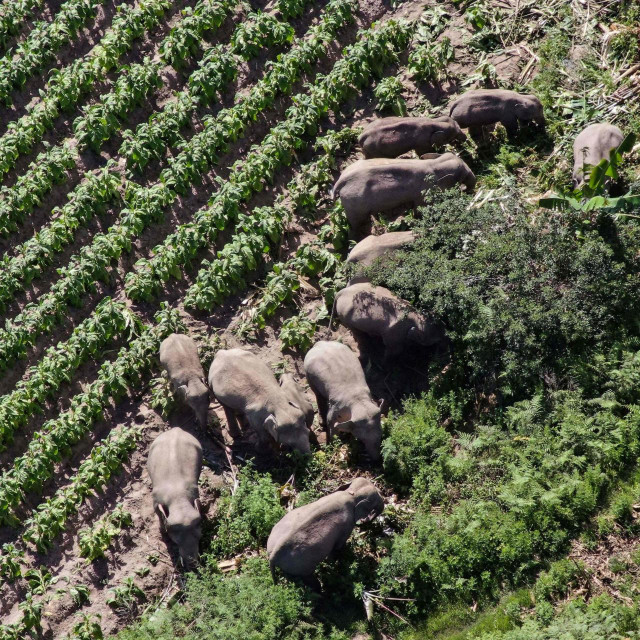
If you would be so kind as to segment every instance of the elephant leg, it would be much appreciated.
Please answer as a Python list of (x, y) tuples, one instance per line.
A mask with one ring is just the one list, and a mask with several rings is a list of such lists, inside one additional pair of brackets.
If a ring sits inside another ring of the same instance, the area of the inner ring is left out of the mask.
[(518, 121), (516, 116), (512, 115), (504, 118), (500, 121), (506, 130), (509, 137), (516, 135), (518, 131)]
[(483, 125), (473, 125), (468, 128), (469, 135), (473, 140), (477, 142), (482, 140), (483, 134)]
[(224, 410), (227, 422), (229, 433), (234, 439), (241, 437), (242, 433), (239, 427), (238, 421), (234, 411), (232, 409), (221, 403)]
[(321, 424), (324, 430), (327, 431), (327, 421), (328, 405), (327, 400), (310, 385), (310, 387), (316, 398), (318, 409), (318, 413), (320, 417)]
[(301, 579), (304, 585), (316, 593), (321, 593), (322, 589), (321, 584), (319, 580), (315, 574), (313, 574), (306, 576), (302, 576)]

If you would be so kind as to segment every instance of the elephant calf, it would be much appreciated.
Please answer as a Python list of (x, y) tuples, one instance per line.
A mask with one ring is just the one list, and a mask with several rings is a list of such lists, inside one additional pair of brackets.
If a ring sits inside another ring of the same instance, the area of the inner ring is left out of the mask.
[(398, 232), (390, 232), (378, 236), (370, 235), (353, 247), (346, 259), (347, 263), (369, 266), (378, 258), (385, 254), (395, 251), (414, 242), (415, 238), (413, 231), (402, 231)]
[(211, 365), (209, 373), (209, 384), (214, 394), (223, 407), (231, 431), (239, 431), (235, 413), (244, 415), (251, 426), (262, 439), (266, 433), (277, 443), (286, 445), (303, 453), (310, 453), (309, 434), (304, 409), (281, 388), (270, 368), (254, 355), (241, 349), (219, 350)]
[(425, 159), (383, 159), (359, 160), (343, 171), (332, 191), (332, 198), (340, 198), (350, 225), (352, 235), (357, 236), (370, 225), (370, 216), (401, 206), (417, 206), (423, 203), (423, 192), (433, 186), (446, 189), (461, 183), (469, 190), (475, 186), (476, 178), (465, 162), (451, 152)]
[(401, 354), (411, 341), (424, 346), (431, 346), (443, 341), (445, 337), (444, 332), (437, 324), (418, 313), (409, 303), (397, 297), (388, 289), (366, 283), (358, 283), (342, 289), (335, 297), (336, 314), (346, 326), (370, 335), (381, 337), (385, 346), (385, 360)]
[(480, 135), (482, 126), (494, 124), (500, 122), (510, 135), (517, 133), (519, 123), (535, 122), (544, 128), (545, 123), (542, 104), (536, 96), (529, 94), (522, 94), (512, 91), (500, 89), (479, 89), (466, 92), (451, 105), (449, 115), (463, 128), (469, 128), (472, 136)]
[(466, 137), (455, 120), (447, 116), (432, 119), (425, 117), (390, 117), (378, 119), (367, 126), (359, 137), (359, 141), (366, 158), (394, 158), (414, 149), (419, 156), (455, 140), (464, 141)]
[(588, 125), (576, 138), (573, 146), (574, 162), (573, 175), (574, 187), (579, 187), (589, 177), (584, 175), (584, 165), (596, 166), (604, 159), (609, 159), (611, 151), (617, 148), (622, 142), (624, 137), (622, 131), (616, 126), (605, 123)]
[(361, 520), (370, 520), (378, 516), (384, 509), (384, 500), (373, 484), (365, 478), (356, 478), (349, 484), (342, 487), (332, 494), (325, 496), (314, 502), (295, 509), (286, 514), (272, 529), (267, 542), (267, 552), (272, 575), (275, 583), (275, 570), (278, 566), (286, 576), (301, 578), (308, 586), (317, 587), (319, 582), (313, 575), (317, 565), (331, 554), (344, 546), (357, 522)]
[(335, 430), (350, 433), (363, 444), (367, 453), (373, 461), (380, 459), (381, 427), (381, 412), (378, 404), (373, 400), (360, 362), (355, 354), (344, 344), (334, 341), (318, 341), (305, 356), (304, 369), (311, 388), (316, 397), (320, 415), (330, 439)]
[(178, 546), (180, 557), (185, 567), (189, 567), (198, 559), (198, 548), (201, 535), (201, 522), (198, 481), (202, 466), (202, 448), (197, 439), (182, 429), (176, 427), (162, 433), (153, 442), (149, 451), (147, 466), (153, 487), (153, 498), (154, 508), (158, 514), (170, 538)]
[(205, 375), (198, 354), (197, 346), (191, 338), (185, 335), (174, 333), (167, 337), (160, 346), (160, 361), (163, 368), (167, 371), (172, 387), (178, 398), (193, 409), (198, 423), (202, 428), (206, 427), (209, 403), (209, 391), (205, 383)]

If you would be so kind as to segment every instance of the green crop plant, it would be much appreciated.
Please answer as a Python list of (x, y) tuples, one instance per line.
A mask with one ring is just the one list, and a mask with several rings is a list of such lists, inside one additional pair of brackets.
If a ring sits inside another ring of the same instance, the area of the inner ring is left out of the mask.
[(123, 580), (121, 585), (111, 589), (111, 595), (106, 602), (111, 607), (132, 614), (137, 610), (138, 603), (146, 599), (144, 592), (135, 582), (132, 577), (128, 577)]
[(374, 94), (377, 100), (376, 108), (381, 111), (390, 111), (398, 116), (402, 116), (406, 115), (406, 103), (403, 97), (404, 86), (402, 82), (398, 77), (390, 76), (380, 81), (374, 90)]
[(82, 556), (91, 562), (98, 558), (104, 557), (106, 551), (115, 537), (121, 533), (122, 529), (131, 526), (132, 522), (132, 518), (130, 513), (124, 510), (123, 505), (118, 505), (114, 510), (102, 518), (92, 527), (81, 530), (78, 534), (78, 542)]
[(420, 45), (414, 48), (409, 57), (408, 69), (416, 79), (426, 82), (440, 82), (448, 77), (448, 65), (454, 58), (454, 50), (449, 38), (445, 37), (439, 42)]

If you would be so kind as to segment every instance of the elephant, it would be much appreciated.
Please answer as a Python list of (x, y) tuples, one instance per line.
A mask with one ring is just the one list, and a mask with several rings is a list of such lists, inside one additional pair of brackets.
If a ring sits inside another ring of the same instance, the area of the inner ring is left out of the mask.
[(369, 457), (374, 461), (380, 460), (381, 428), (381, 409), (372, 397), (359, 359), (348, 346), (336, 341), (319, 341), (305, 354), (304, 369), (311, 388), (316, 397), (319, 413), (330, 439), (335, 431), (351, 433), (358, 441), (362, 442)]
[(424, 202), (423, 192), (434, 186), (444, 189), (450, 188), (460, 183), (470, 190), (475, 186), (476, 179), (473, 173), (463, 160), (451, 153), (433, 154), (428, 159), (374, 159), (357, 161), (342, 172), (331, 193), (333, 199), (340, 198), (348, 220), (352, 237), (359, 237), (370, 224), (370, 216), (402, 206), (418, 206)]
[(355, 245), (348, 255), (346, 261), (347, 263), (365, 266), (370, 266), (378, 258), (387, 253), (393, 252), (414, 242), (415, 236), (413, 231), (399, 231), (386, 233), (378, 236), (370, 235)]
[(461, 128), (469, 128), (469, 132), (473, 138), (479, 135), (483, 126), (490, 125), (500, 122), (511, 136), (517, 132), (520, 123), (528, 123), (532, 121), (544, 128), (545, 124), (542, 104), (538, 98), (531, 94), (520, 94), (514, 91), (499, 89), (478, 89), (468, 91), (454, 101), (450, 108), (449, 115), (458, 123)]
[(288, 577), (302, 579), (305, 584), (317, 589), (320, 585), (314, 573), (318, 564), (343, 547), (358, 521), (370, 521), (382, 513), (384, 506), (384, 500), (374, 485), (366, 478), (358, 477), (346, 485), (341, 486), (338, 490), (311, 503), (294, 509), (285, 515), (272, 529), (267, 542), (267, 552), (274, 583), (276, 582), (276, 566)]
[(588, 177), (584, 175), (585, 164), (593, 167), (597, 165), (604, 159), (609, 159), (611, 151), (617, 148), (624, 139), (623, 133), (617, 126), (606, 123), (598, 123), (587, 126), (576, 138), (573, 145), (574, 162), (573, 175), (574, 188), (578, 188)]
[(198, 559), (198, 550), (201, 533), (201, 508), (199, 500), (198, 480), (202, 466), (202, 447), (196, 438), (180, 428), (176, 427), (160, 434), (151, 445), (148, 456), (147, 467), (153, 486), (152, 492), (154, 508), (172, 541), (177, 545), (182, 563), (186, 568), (190, 568)]
[(407, 152), (413, 150), (420, 156), (448, 143), (455, 141), (465, 141), (466, 137), (455, 120), (447, 116), (437, 118), (417, 117), (388, 117), (375, 120), (366, 127), (359, 138), (359, 143), (363, 150), (365, 158), (394, 158)]
[(280, 386), (287, 396), (289, 400), (301, 408), (305, 416), (305, 421), (308, 428), (311, 428), (314, 418), (315, 412), (311, 403), (307, 398), (303, 390), (296, 382), (292, 374), (286, 373), (281, 375), (280, 380)]
[(211, 365), (209, 373), (209, 384), (217, 399), (223, 406), (230, 431), (239, 433), (236, 413), (243, 414), (262, 440), (268, 434), (276, 443), (288, 446), (303, 453), (310, 453), (309, 430), (306, 424), (306, 413), (279, 385), (271, 369), (256, 356), (242, 349), (218, 350)]
[(162, 367), (166, 370), (172, 387), (178, 398), (192, 408), (195, 414), (197, 422), (201, 428), (206, 428), (209, 402), (209, 390), (205, 382), (205, 375), (198, 354), (197, 346), (191, 338), (185, 335), (173, 333), (160, 344), (160, 360)]
[(435, 322), (418, 313), (409, 303), (399, 298), (386, 288), (365, 283), (357, 283), (343, 289), (335, 296), (335, 311), (342, 323), (349, 327), (370, 335), (381, 337), (385, 346), (385, 362), (401, 354), (411, 341), (424, 346), (431, 346), (441, 343), (445, 340), (444, 330)]

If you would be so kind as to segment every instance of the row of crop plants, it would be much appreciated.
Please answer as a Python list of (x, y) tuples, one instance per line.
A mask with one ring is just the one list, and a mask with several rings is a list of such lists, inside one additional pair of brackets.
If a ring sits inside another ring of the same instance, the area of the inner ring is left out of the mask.
[[(99, 402), (108, 392), (121, 397), (129, 386), (139, 386), (142, 371), (149, 368), (162, 336), (177, 329), (178, 317), (176, 312), (165, 309), (158, 314), (156, 326), (143, 329), (129, 347), (122, 349), (115, 363), (104, 364), (97, 381), (72, 400), (72, 405), (78, 409), (52, 422), (34, 442), (43, 441), (43, 446), (33, 444), (28, 454), (16, 460), (15, 466), (4, 475), (2, 485), (8, 489), (1, 492), (4, 508), (0, 515), (4, 522), (16, 524), (13, 513), (15, 506), (20, 503), (24, 491), (37, 487), (48, 477), (53, 463), (72, 442), (77, 442), (88, 429), (88, 424), (100, 415)], [(88, 494), (87, 486), (101, 486), (125, 459), (129, 442), (134, 442), (136, 428), (119, 436), (113, 434), (113, 441), (108, 437), (94, 448), (93, 452), (81, 465), (78, 475), (36, 510), (23, 533), (23, 539), (44, 550), (62, 529), (69, 515), (75, 513)], [(374, 62), (377, 69), (392, 60), (405, 43), (409, 32), (408, 26), (390, 22), (377, 29), (361, 34), (358, 42), (345, 51), (346, 65), (338, 62), (330, 74), (319, 81), (325, 88), (338, 86), (340, 95), (325, 93), (326, 107), (320, 111), (325, 114), (330, 105), (334, 109), (356, 89), (364, 86), (372, 78)], [(5, 626), (4, 633), (13, 633), (29, 629), (30, 619), (23, 617), (19, 622)], [(295, 119), (295, 111), (286, 117)], [(56, 439), (64, 434), (64, 443)], [(21, 486), (15, 485), (18, 478), (22, 480)], [(385, 56), (380, 60), (381, 50)]]
[[(1, 366), (5, 367), (25, 353), (27, 347), (56, 324), (60, 315), (68, 304), (78, 303), (84, 292), (95, 287), (96, 280), (109, 280), (107, 267), (125, 251), (130, 251), (133, 240), (150, 224), (163, 218), (165, 208), (190, 186), (215, 159), (207, 139), (213, 127), (209, 126), (185, 145), (172, 167), (168, 168), (171, 178), (163, 173), (164, 182), (159, 182), (149, 187), (142, 187), (130, 181), (126, 184), (124, 198), (126, 206), (117, 222), (105, 233), (96, 235), (90, 245), (83, 247), (79, 254), (71, 258), (67, 266), (59, 270), (60, 277), (48, 293), (29, 305), (0, 331), (0, 354), (6, 355)], [(252, 121), (263, 108), (267, 108), (284, 88), (289, 90), (304, 66), (316, 59), (327, 43), (331, 42), (354, 8), (352, 0), (333, 0), (327, 7), (320, 24), (311, 29), (312, 35), (279, 59), (257, 86), (261, 87), (259, 93), (250, 92), (249, 97), (241, 104), (248, 105), (243, 111), (247, 124)], [(227, 109), (217, 115), (220, 126), (215, 128), (219, 135), (230, 126), (244, 126), (240, 114), (236, 113), (236, 120), (230, 121)], [(181, 161), (193, 170), (179, 175), (176, 169)], [(207, 157), (201, 158), (197, 168), (190, 160), (207, 152)], [(228, 144), (228, 138), (221, 138), (217, 148)], [(295, 64), (298, 54), (302, 57), (300, 63)], [(257, 174), (253, 181), (258, 184), (260, 178)], [(254, 171), (262, 171), (256, 164)], [(283, 77), (287, 79), (287, 84), (282, 83)]]
[[(86, 201), (86, 194), (91, 193), (91, 203), (81, 207), (67, 207), (62, 216), (57, 209), (52, 212), (54, 221), (21, 246), (14, 248), (15, 258), (4, 257), (0, 266), (0, 303), (5, 303), (51, 261), (55, 252), (73, 239), (73, 231), (114, 200), (114, 184), (121, 181), (114, 173), (107, 175), (104, 171), (98, 176), (88, 173), (85, 180), (68, 196), (72, 202)], [(64, 171), (75, 164), (75, 152), (65, 143), (41, 155), (28, 173), (21, 177), (15, 187), (3, 190), (3, 203), (0, 207), (0, 234), (15, 230), (17, 221), (22, 221), (26, 212), (31, 211), (53, 184), (65, 180)], [(137, 65), (149, 83), (139, 83), (133, 65), (129, 72), (121, 76), (114, 91), (102, 98), (102, 102), (92, 106), (74, 123), (79, 143), (102, 144), (117, 127), (117, 114), (121, 117), (133, 103), (139, 103), (156, 82), (157, 74), (144, 74), (144, 65)], [(198, 97), (206, 94), (208, 101), (235, 77), (237, 67), (234, 47), (227, 53), (223, 47), (212, 47), (188, 82), (190, 89), (178, 94), (178, 100), (169, 102), (162, 111), (152, 116), (152, 131), (158, 124), (166, 134), (167, 127), (174, 130), (174, 107), (184, 105), (186, 97), (190, 101), (197, 101)], [(241, 43), (242, 50), (257, 53), (259, 43), (270, 46), (292, 39), (293, 31), (287, 24), (276, 20), (268, 14), (254, 13), (239, 25), (234, 35), (234, 42)], [(212, 28), (214, 14), (221, 21), (224, 13), (222, 5), (217, 5), (217, 13), (213, 13), (212, 4), (205, 23), (202, 18), (201, 2), (187, 17), (200, 16), (197, 25), (183, 24), (187, 19), (174, 28), (160, 46), (170, 43), (169, 51), (181, 50), (177, 43), (185, 46), (186, 33), (193, 36), (196, 26)], [(146, 145), (141, 145), (135, 154), (145, 154)], [(288, 4), (283, 1), (281, 11), (287, 10)], [(97, 122), (95, 127), (89, 127), (88, 121)], [(150, 124), (138, 127), (139, 132)], [(303, 3), (299, 2), (295, 8), (300, 9)], [(22, 283), (19, 274), (25, 274)], [(146, 137), (140, 134), (138, 141)]]

